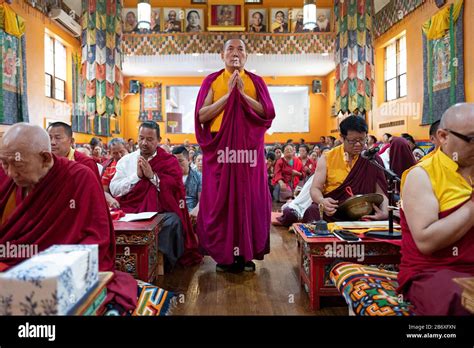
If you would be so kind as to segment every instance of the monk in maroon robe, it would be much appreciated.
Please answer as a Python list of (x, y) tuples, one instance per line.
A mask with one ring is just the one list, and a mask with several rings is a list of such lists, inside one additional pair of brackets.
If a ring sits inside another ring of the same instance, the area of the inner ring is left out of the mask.
[(247, 55), (243, 41), (238, 39), (232, 39), (225, 42), (221, 56), (226, 68), (206, 77), (198, 95), (195, 112), (195, 128), (197, 140), (203, 152), (203, 177), (200, 207), (197, 222), (197, 230), (202, 248), (218, 263), (216, 271), (255, 271), (254, 259), (262, 259), (265, 254), (269, 252), (269, 239), (271, 212), (271, 198), (268, 191), (264, 147), (264, 134), (271, 125), (275, 112), (267, 87), (261, 77), (244, 70)]
[[(40, 252), (55, 244), (97, 244), (99, 248), (99, 270), (114, 272), (115, 276), (109, 285), (107, 302), (112, 302), (121, 306), (124, 311), (134, 310), (137, 299), (137, 282), (128, 274), (114, 270), (115, 256), (115, 237), (111, 218), (105, 200), (102, 188), (92, 172), (84, 166), (52, 154), (48, 134), (38, 126), (21, 123), (13, 126), (5, 133), (0, 146), (0, 159), (3, 169), (0, 173), (0, 244), (16, 244), (37, 245)], [(0, 269), (4, 270), (22, 261), (20, 258), (0, 259)]]

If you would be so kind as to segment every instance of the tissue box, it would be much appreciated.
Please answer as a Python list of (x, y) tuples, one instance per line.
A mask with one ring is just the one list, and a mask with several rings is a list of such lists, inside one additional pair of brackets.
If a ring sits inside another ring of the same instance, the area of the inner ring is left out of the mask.
[(66, 315), (81, 299), (90, 290), (98, 283), (98, 245), (55, 245), (5, 272), (0, 274), (0, 315)]

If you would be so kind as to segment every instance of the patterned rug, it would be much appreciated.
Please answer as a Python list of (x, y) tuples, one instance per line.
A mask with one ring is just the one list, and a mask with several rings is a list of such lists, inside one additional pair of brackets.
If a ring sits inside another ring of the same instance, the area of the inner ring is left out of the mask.
[(164, 316), (169, 315), (174, 303), (175, 293), (162, 289), (154, 285), (138, 280), (138, 297), (137, 306), (132, 315), (135, 316)]
[(397, 272), (388, 271), (363, 265), (346, 262), (342, 262), (334, 266), (330, 273), (330, 277), (339, 291), (343, 296), (349, 306), (349, 310), (357, 316), (410, 316), (414, 315), (412, 305), (403, 301), (402, 297), (397, 294), (396, 290), (398, 286), (397, 277)]

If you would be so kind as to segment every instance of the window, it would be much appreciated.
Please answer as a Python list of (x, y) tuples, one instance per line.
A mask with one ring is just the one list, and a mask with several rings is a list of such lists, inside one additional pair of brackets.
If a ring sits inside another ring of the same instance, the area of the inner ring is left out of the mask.
[(403, 97), (407, 95), (407, 85), (406, 70), (407, 66), (406, 53), (406, 36), (403, 36), (387, 46), (385, 49), (385, 71), (384, 75), (385, 87), (385, 101), (391, 101)]
[(65, 87), (67, 71), (66, 60), (66, 49), (64, 45), (47, 34), (45, 34), (45, 96), (53, 98), (63, 101), (65, 100)]

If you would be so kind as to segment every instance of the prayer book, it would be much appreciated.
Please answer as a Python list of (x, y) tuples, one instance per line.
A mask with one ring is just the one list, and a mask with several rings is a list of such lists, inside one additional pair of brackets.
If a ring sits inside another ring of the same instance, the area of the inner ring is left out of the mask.
[(145, 220), (149, 219), (153, 217), (158, 213), (156, 212), (144, 212), (140, 213), (132, 214), (127, 214), (118, 221), (122, 221), (127, 222), (136, 221)]

